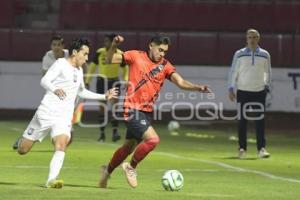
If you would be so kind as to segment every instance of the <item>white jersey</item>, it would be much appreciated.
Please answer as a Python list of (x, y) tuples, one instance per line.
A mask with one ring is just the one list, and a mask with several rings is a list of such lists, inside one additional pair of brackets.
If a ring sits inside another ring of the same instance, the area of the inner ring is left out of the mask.
[[(85, 89), (83, 78), (83, 71), (81, 67), (77, 68), (73, 66), (64, 58), (59, 58), (49, 69), (42, 79), (40, 85), (46, 89), (46, 93), (42, 100), (40, 105), (37, 111), (38, 118), (43, 119), (53, 119), (71, 121), (74, 109), (75, 100), (77, 96), (84, 98), (90, 99), (105, 100), (105, 95), (101, 95), (96, 93), (91, 92)], [(57, 89), (61, 89), (65, 91), (66, 97), (61, 101), (58, 96), (53, 93)]]
[[(56, 58), (53, 51), (51, 50), (47, 52), (46, 53), (43, 58), (42, 63), (42, 69), (45, 71), (47, 71), (57, 59)], [(67, 49), (63, 49), (65, 59), (66, 58), (69, 56), (69, 53)]]
[(271, 83), (271, 61), (270, 54), (265, 50), (259, 47), (253, 52), (248, 48), (244, 48), (237, 51), (234, 56), (231, 68), (229, 75), (229, 81), (228, 79), (229, 88), (235, 88), (240, 90), (257, 92), (263, 90), (267, 84), (269, 87)]

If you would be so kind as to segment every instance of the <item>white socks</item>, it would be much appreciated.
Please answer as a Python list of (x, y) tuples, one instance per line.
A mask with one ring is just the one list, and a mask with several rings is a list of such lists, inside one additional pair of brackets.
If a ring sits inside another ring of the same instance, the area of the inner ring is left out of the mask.
[(50, 163), (50, 166), (48, 179), (46, 185), (48, 185), (51, 181), (56, 180), (57, 176), (58, 176), (63, 164), (64, 159), (65, 155), (65, 152), (61, 151), (55, 151), (55, 152)]

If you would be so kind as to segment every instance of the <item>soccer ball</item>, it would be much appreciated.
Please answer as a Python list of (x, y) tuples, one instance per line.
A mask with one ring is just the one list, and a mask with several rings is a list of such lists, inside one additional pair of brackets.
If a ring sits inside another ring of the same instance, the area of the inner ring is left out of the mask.
[(179, 130), (180, 126), (180, 124), (176, 121), (170, 121), (168, 125), (168, 129), (170, 132), (177, 131)]
[(162, 178), (162, 185), (165, 190), (170, 191), (177, 191), (181, 189), (183, 187), (184, 183), (184, 179), (182, 174), (177, 170), (169, 170), (165, 172)]

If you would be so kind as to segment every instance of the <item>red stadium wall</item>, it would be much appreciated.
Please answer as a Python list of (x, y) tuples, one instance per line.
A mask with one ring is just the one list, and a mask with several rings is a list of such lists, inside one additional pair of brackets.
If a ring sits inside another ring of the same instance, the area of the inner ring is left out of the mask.
[[(197, 65), (230, 65), (232, 58), (234, 52), (239, 49), (245, 46), (245, 33), (229, 33), (207, 32), (194, 33), (186, 32), (179, 32), (177, 33), (169, 33), (172, 41), (172, 44), (167, 56), (174, 64)], [(45, 52), (50, 48), (49, 45), (51, 36), (59, 32), (65, 39), (67, 45), (73, 38), (80, 37), (87, 37), (91, 42), (91, 57), (96, 49), (102, 46), (103, 36), (108, 32), (94, 31), (71, 31), (59, 30), (55, 31), (45, 30), (26, 30), (4, 29), (0, 29), (0, 42), (2, 46), (0, 50), (0, 60), (13, 60), (36, 61), (40, 61)], [(272, 59), (272, 65), (280, 67), (299, 67), (300, 63), (300, 36), (288, 34), (262, 34), (261, 46), (270, 52)], [(150, 37), (155, 33), (153, 32), (117, 32), (125, 37), (125, 43), (120, 47), (124, 50), (137, 49), (147, 50)]]

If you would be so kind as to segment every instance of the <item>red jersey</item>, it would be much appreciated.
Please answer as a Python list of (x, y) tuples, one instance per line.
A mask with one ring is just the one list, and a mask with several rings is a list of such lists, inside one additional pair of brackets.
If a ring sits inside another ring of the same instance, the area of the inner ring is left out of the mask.
[(176, 71), (174, 66), (170, 62), (165, 59), (163, 59), (157, 63), (151, 61), (146, 52), (142, 51), (132, 50), (124, 53), (123, 56), (125, 63), (129, 65), (129, 77), (128, 82), (129, 82), (126, 94), (124, 103), (125, 113), (130, 109), (135, 109), (147, 112), (152, 112), (154, 104), (159, 95), (159, 93), (163, 85), (165, 79), (169, 79), (172, 73)]

